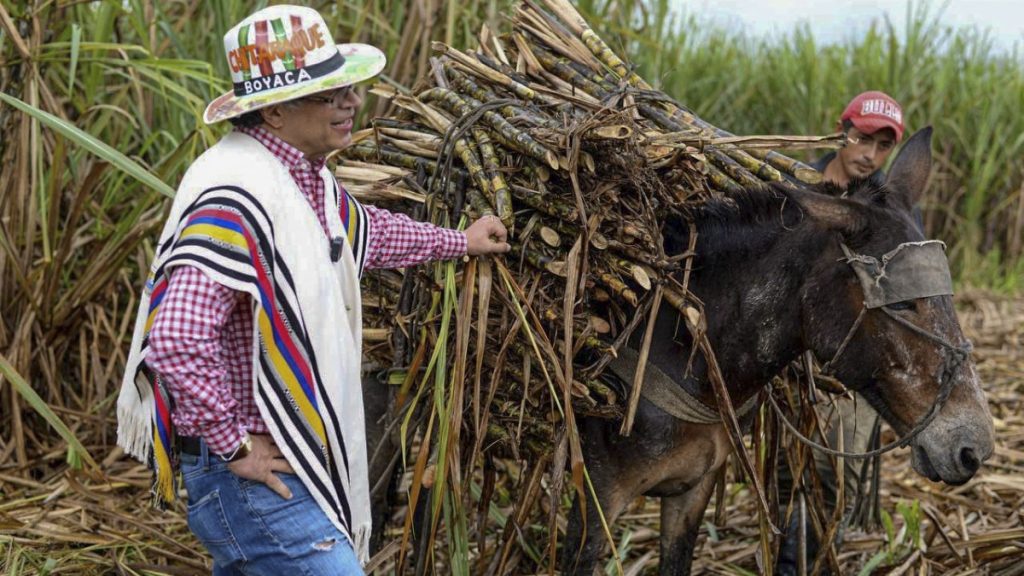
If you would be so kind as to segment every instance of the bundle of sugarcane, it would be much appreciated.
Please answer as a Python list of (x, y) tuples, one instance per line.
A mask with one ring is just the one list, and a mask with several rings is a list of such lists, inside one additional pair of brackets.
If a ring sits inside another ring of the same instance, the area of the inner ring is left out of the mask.
[[(541, 324), (572, 332), (562, 340), (598, 353), (597, 359), (577, 374), (576, 390), (590, 409), (614, 403), (614, 395), (597, 380), (606, 358), (637, 323), (628, 321), (650, 305), (655, 285), (672, 306), (684, 306), (686, 289), (671, 274), (685, 265), (684, 258), (666, 256), (661, 249), (660, 228), (667, 216), (680, 213), (713, 190), (729, 191), (773, 181), (791, 185), (820, 177), (812, 168), (767, 148), (779, 142), (738, 138), (708, 124), (636, 75), (615, 55), (566, 1), (545, 0), (545, 9), (529, 1), (518, 7), (510, 34), (500, 38), (483, 30), (479, 51), (466, 53), (437, 42), (432, 74), (409, 95), (379, 84), (373, 91), (393, 99), (400, 113), (373, 121), (373, 128), (357, 133), (337, 174), (354, 195), (374, 201), (430, 199), (434, 217), (497, 215), (510, 230), (520, 288), (535, 275), (541, 284), (530, 300)], [(570, 331), (560, 308), (569, 276), (581, 280), (583, 306), (574, 306)], [(401, 282), (381, 283), (396, 301)], [(575, 271), (566, 269), (574, 246), (578, 253)], [(527, 353), (522, 342), (512, 342), (513, 352)], [(565, 371), (557, 362), (549, 368)]]
[[(439, 468), (432, 476), (459, 493), (459, 475), (470, 475), (485, 447), (503, 447), (519, 458), (523, 449), (558, 468), (568, 459), (580, 464), (573, 413), (625, 418), (625, 431), (639, 396), (632, 392), (628, 401), (601, 380), (602, 371), (618, 349), (665, 301), (695, 321), (699, 312), (687, 292), (688, 264), (696, 237), (692, 231), (690, 251), (670, 257), (662, 251), (661, 226), (712, 194), (775, 182), (795, 187), (820, 177), (812, 168), (772, 150), (780, 140), (736, 137), (707, 123), (635, 74), (591, 29), (566, 0), (542, 0), (544, 8), (529, 0), (517, 8), (510, 34), (499, 37), (484, 28), (477, 52), (464, 52), (436, 42), (431, 74), (409, 93), (378, 83), (373, 92), (391, 99), (397, 112), (354, 136), (352, 146), (344, 151), (337, 173), (350, 192), (364, 200), (411, 206), (414, 217), (452, 226), (486, 215), (496, 215), (509, 229), (513, 252), (504, 259), (469, 261), (458, 281), (453, 264), (413, 273), (385, 272), (371, 275), (365, 283), (368, 351), (378, 365), (390, 369), (390, 383), (397, 385), (397, 406), (405, 410), (403, 429), (428, 417), (423, 447), (417, 458), (417, 473), (425, 476), (429, 461)], [(464, 415), (472, 415), (469, 460), (463, 460), (460, 441)]]

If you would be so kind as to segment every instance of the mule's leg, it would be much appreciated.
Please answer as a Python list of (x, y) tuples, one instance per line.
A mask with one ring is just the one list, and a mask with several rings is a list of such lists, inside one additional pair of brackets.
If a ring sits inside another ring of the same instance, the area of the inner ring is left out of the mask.
[(694, 550), (700, 526), (717, 478), (717, 474), (708, 473), (690, 490), (680, 495), (663, 497), (661, 501), (661, 525), (659, 576), (684, 576), (690, 574)]
[[(574, 499), (568, 522), (566, 538), (563, 547), (561, 563), (563, 575), (582, 576), (592, 576), (597, 565), (604, 552), (607, 540), (593, 496), (587, 489), (587, 515), (584, 535), (584, 525), (580, 508), (581, 500), (578, 493)], [(595, 489), (601, 502), (601, 509), (609, 526), (611, 526), (624, 509), (630, 499), (614, 495), (611, 490), (603, 490), (599, 479), (593, 479)]]

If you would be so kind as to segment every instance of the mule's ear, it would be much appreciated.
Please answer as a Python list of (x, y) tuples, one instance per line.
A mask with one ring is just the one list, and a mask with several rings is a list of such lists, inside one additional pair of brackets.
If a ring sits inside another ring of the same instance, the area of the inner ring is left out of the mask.
[(806, 215), (819, 224), (829, 229), (840, 232), (846, 237), (860, 232), (868, 225), (868, 217), (863, 206), (856, 202), (813, 192), (797, 191), (789, 191), (789, 197), (796, 202)]
[(932, 156), (931, 151), (932, 126), (928, 126), (915, 133), (902, 148), (893, 163), (886, 182), (891, 194), (909, 209), (918, 203), (924, 191), (930, 173)]

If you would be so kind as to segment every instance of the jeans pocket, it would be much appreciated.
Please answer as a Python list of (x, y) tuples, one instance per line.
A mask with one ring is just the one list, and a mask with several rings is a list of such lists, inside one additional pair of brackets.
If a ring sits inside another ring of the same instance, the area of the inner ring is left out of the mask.
[(215, 489), (206, 494), (193, 504), (189, 505), (187, 515), (188, 526), (195, 536), (207, 549), (211, 555), (218, 564), (226, 565), (243, 560), (240, 548), (231, 530), (222, 505), (219, 490)]
[(266, 515), (280, 509), (311, 498), (311, 496), (299, 477), (293, 474), (282, 474), (282, 472), (274, 472), (274, 476), (278, 477), (292, 493), (292, 500), (287, 500), (282, 495), (271, 490), (269, 486), (261, 482), (251, 481), (246, 482), (243, 489), (254, 510), (261, 515)]
[(292, 494), (292, 499), (286, 499), (273, 490), (267, 485), (261, 482), (253, 481), (245, 481), (243, 490), (254, 512), (262, 516), (267, 516), (286, 508), (311, 499), (311, 495), (296, 474), (274, 473), (288, 487)]
[(191, 479), (205, 473), (200, 457), (189, 454), (181, 454), (180, 459), (179, 468), (183, 477), (187, 479)]

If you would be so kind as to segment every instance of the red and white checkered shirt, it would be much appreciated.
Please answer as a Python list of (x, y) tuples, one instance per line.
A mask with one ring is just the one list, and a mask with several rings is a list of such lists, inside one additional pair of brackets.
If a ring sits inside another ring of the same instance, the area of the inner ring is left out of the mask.
[[(213, 452), (231, 454), (241, 442), (245, 432), (264, 433), (268, 430), (258, 411), (253, 392), (253, 304), (248, 294), (235, 291), (213, 281), (199, 269), (185, 265), (173, 269), (163, 302), (151, 328), (146, 363), (164, 379), (175, 402), (172, 419), (179, 435), (204, 437)], [(408, 216), (365, 205), (369, 223), (369, 234), (366, 257), (366, 268), (400, 268), (432, 260), (455, 258), (467, 253), (465, 233), (411, 220)], [(315, 211), (325, 234), (329, 237), (325, 212), (325, 186), (319, 174), (325, 160), (308, 161), (301, 152), (262, 128), (238, 128), (261, 142), (286, 166)]]

